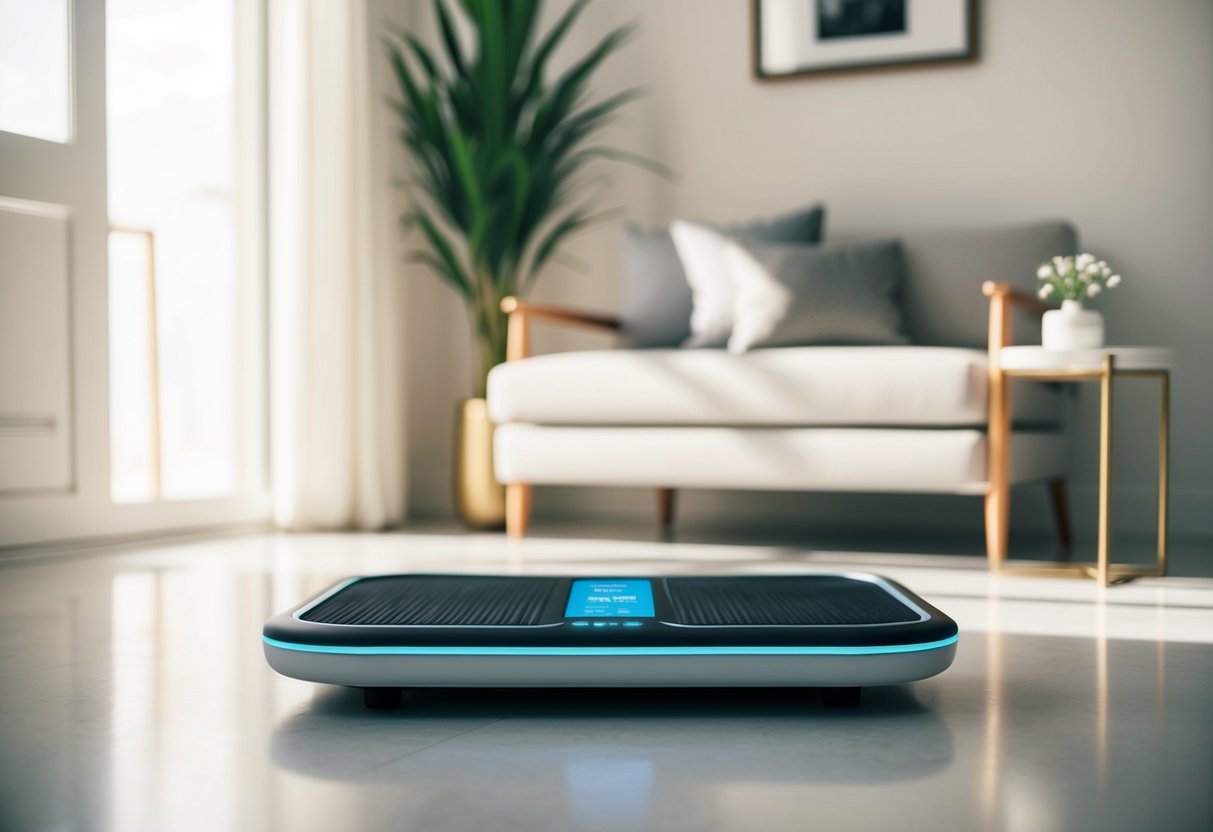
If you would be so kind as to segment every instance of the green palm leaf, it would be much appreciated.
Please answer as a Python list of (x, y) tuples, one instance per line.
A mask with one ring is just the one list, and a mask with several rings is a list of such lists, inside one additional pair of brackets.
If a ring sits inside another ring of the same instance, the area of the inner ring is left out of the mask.
[[(611, 30), (554, 80), (548, 78), (550, 61), (590, 1), (575, 0), (546, 31), (539, 31), (542, 0), (433, 0), (436, 32), (432, 42), (412, 31), (388, 30), (386, 52), (400, 96), (389, 103), (401, 122), (400, 139), (414, 167), (406, 180), (415, 205), (403, 221), (419, 231), (424, 245), (411, 259), (430, 268), (464, 299), (486, 356), (504, 356), (505, 325), (498, 307), (502, 296), (525, 292), (548, 264), (562, 260), (561, 246), (574, 235), (611, 214), (593, 210), (586, 197), (601, 180), (585, 177), (586, 168), (602, 162), (632, 164), (664, 176), (670, 172), (657, 162), (596, 142), (599, 133), (641, 92), (633, 88), (593, 101), (590, 82), (605, 60), (631, 38), (635, 27), (627, 25)], [(462, 23), (471, 31), (471, 38), (460, 37)]]

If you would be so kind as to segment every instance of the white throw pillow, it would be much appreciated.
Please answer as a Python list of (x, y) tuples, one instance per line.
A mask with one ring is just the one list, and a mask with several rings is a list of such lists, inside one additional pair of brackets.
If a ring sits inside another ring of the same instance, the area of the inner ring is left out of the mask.
[(734, 285), (726, 267), (725, 248), (728, 238), (712, 229), (699, 224), (679, 220), (671, 223), (670, 232), (692, 292), (692, 309), (690, 321), (691, 336), (683, 343), (684, 347), (720, 347), (727, 343), (733, 326)]
[(723, 240), (721, 246), (726, 274), (733, 286), (734, 296), (733, 328), (727, 342), (728, 350), (735, 354), (743, 354), (756, 344), (768, 338), (787, 315), (793, 300), (791, 291), (779, 281), (743, 247), (733, 240)]

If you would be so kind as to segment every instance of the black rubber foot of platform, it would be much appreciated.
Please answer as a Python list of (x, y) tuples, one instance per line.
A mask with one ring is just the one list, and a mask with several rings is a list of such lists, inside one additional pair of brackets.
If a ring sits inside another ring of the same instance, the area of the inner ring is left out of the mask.
[(821, 689), (823, 702), (827, 707), (840, 708), (852, 708), (860, 705), (862, 688), (858, 687), (829, 687)]
[(369, 709), (394, 709), (400, 707), (402, 690), (396, 687), (368, 687), (363, 689), (365, 707)]

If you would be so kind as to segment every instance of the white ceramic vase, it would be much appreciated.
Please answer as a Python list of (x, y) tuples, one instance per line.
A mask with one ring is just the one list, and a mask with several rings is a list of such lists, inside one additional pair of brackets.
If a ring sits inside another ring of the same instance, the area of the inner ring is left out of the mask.
[(1083, 308), (1081, 300), (1063, 300), (1060, 309), (1045, 311), (1042, 321), (1042, 346), (1047, 349), (1060, 351), (1084, 349), (1096, 349), (1104, 346), (1104, 320), (1100, 312)]

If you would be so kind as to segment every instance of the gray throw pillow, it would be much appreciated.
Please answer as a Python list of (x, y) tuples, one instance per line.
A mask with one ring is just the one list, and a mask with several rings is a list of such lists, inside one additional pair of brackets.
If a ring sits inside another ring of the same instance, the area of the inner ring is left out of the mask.
[(838, 246), (798, 246), (732, 238), (725, 247), (725, 255), (735, 291), (733, 332), (728, 341), (728, 350), (740, 354), (755, 348), (815, 344), (846, 344), (887, 345), (908, 343), (903, 327), (899, 295), (905, 269), (900, 242), (888, 241)]
[[(625, 278), (625, 294), (622, 313), (623, 334), (633, 347), (672, 347), (681, 345), (691, 334), (692, 294), (668, 227), (650, 229), (625, 225), (623, 238)], [(816, 205), (780, 217), (724, 226), (712, 226), (733, 237), (791, 243), (815, 243), (821, 240), (824, 227), (825, 210), (823, 206)]]

